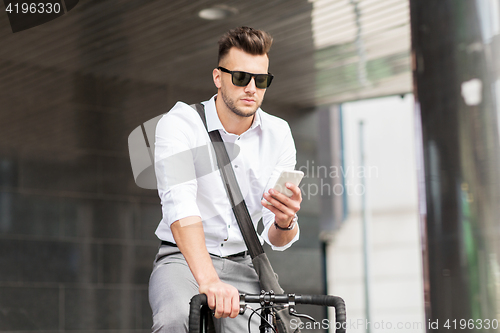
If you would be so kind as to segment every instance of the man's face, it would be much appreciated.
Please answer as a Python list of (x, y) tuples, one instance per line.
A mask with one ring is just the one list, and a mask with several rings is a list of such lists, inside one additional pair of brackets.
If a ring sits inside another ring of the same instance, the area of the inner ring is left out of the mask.
[[(266, 89), (260, 89), (255, 86), (255, 78), (252, 78), (249, 84), (244, 87), (235, 86), (232, 82), (231, 74), (215, 69), (213, 75), (215, 84), (219, 90), (219, 97), (222, 97), (224, 103), (230, 111), (242, 117), (249, 117), (253, 116), (262, 103)], [(267, 55), (252, 55), (233, 47), (229, 52), (221, 61), (220, 66), (232, 71), (242, 71), (257, 74), (268, 74), (269, 59)]]

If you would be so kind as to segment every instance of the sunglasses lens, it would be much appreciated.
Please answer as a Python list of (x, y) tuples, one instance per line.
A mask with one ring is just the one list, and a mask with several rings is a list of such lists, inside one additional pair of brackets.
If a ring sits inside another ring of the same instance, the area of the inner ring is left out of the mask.
[(247, 86), (251, 79), (251, 75), (249, 73), (238, 71), (234, 71), (232, 74), (232, 81), (234, 85), (239, 86)]
[(257, 88), (264, 89), (268, 87), (270, 83), (270, 76), (266, 74), (261, 74), (263, 75), (256, 75), (255, 78), (255, 83)]

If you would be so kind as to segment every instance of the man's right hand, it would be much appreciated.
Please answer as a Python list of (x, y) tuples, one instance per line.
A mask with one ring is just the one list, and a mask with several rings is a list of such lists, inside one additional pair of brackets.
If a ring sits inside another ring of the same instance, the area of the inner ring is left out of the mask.
[(224, 283), (220, 280), (205, 245), (205, 237), (201, 218), (197, 216), (192, 216), (184, 218), (173, 223), (171, 227), (172, 232), (177, 245), (184, 256), (199, 286), (199, 292), (207, 295), (208, 305), (211, 309), (215, 309), (215, 318), (224, 318), (228, 317), (235, 318), (239, 312), (239, 292), (234, 286)]
[(199, 292), (207, 295), (208, 307), (213, 310), (216, 318), (227, 318), (225, 317), (235, 318), (239, 313), (239, 291), (233, 286), (225, 283), (219, 280), (211, 283), (200, 285)]

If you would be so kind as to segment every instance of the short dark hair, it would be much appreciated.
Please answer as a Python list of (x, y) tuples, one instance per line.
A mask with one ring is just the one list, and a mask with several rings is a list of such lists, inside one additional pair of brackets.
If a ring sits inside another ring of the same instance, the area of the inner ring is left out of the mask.
[(218, 43), (219, 45), (218, 63), (220, 64), (221, 59), (224, 58), (232, 47), (235, 47), (243, 51), (253, 55), (261, 55), (268, 54), (273, 41), (272, 37), (267, 32), (243, 26), (243, 27), (236, 28), (229, 31), (221, 37)]

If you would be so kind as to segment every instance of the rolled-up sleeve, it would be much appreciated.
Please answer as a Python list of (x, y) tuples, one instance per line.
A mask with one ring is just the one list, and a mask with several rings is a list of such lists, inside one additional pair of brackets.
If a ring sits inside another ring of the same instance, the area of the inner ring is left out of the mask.
[(161, 118), (156, 128), (155, 143), (155, 169), (158, 187), (158, 193), (161, 200), (163, 217), (162, 222), (169, 226), (174, 222), (180, 219), (190, 216), (202, 216), (196, 202), (197, 192), (197, 182), (195, 168), (193, 158), (193, 150), (195, 147), (193, 128), (189, 125), (190, 117), (181, 103), (177, 103), (172, 110)]
[[(296, 151), (292, 135), (289, 127), (287, 133), (279, 150), (281, 153), (277, 163), (266, 186), (265, 191), (266, 192), (273, 187), (283, 170), (294, 170), (296, 163)], [(268, 234), (271, 227), (274, 227), (275, 216), (273, 212), (263, 206), (262, 210), (263, 222), (264, 228), (261, 237), (270, 245), (273, 250), (283, 251), (290, 247), (295, 242), (299, 239), (300, 233), (300, 229), (297, 224), (298, 231), (295, 237), (288, 243), (279, 247), (274, 245), (270, 242)]]

